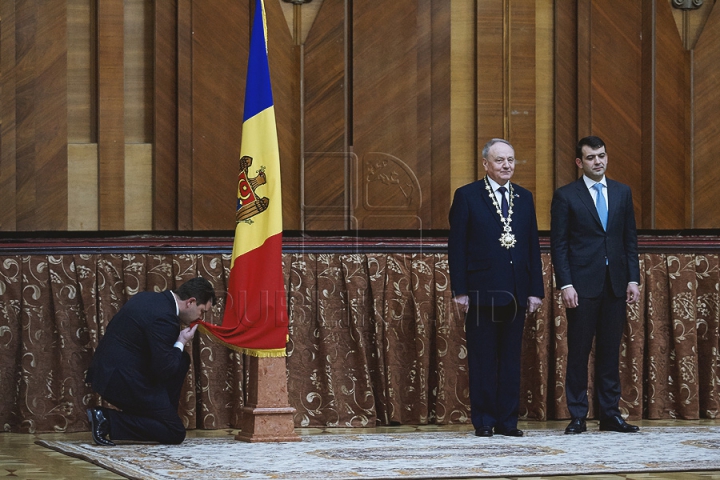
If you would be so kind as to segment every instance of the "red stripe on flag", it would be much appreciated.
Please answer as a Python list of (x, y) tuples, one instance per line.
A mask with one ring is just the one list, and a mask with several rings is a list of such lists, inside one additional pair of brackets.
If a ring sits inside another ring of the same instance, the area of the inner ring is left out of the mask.
[(259, 247), (235, 258), (229, 277), (224, 315), (221, 326), (202, 322), (204, 328), (226, 344), (243, 349), (259, 350), (266, 349), (285, 349), (287, 340), (288, 330), (287, 304), (282, 266), (282, 233), (270, 237)]

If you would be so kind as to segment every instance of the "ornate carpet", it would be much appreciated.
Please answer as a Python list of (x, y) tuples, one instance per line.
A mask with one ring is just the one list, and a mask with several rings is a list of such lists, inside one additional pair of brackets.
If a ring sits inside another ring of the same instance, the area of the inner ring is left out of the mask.
[(495, 436), (491, 438), (476, 438), (471, 431), (382, 434), (327, 434), (303, 436), (301, 442), (281, 443), (246, 443), (235, 441), (232, 436), (215, 438), (190, 438), (178, 446), (124, 444), (108, 448), (83, 442), (37, 440), (38, 444), (93, 463), (131, 479), (324, 479), (405, 479), (472, 478), (502, 476), (526, 476), (567, 474), (710, 470), (720, 470), (720, 427), (645, 427), (637, 435), (594, 431), (572, 436), (553, 430), (529, 430), (523, 438)]

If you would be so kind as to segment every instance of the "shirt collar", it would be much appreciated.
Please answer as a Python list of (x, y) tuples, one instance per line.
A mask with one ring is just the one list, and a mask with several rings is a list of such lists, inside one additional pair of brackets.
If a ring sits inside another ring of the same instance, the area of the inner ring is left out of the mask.
[(504, 186), (509, 192), (509, 189), (510, 181), (506, 182), (506, 184), (505, 185), (501, 185), (496, 182), (491, 178), (488, 175), (487, 178), (492, 189), (494, 193), (495, 192), (502, 186)]
[(176, 310), (176, 316), (179, 316), (180, 309), (179, 306), (179, 300), (177, 296), (174, 292), (171, 291), (171, 293), (175, 302)]
[(583, 179), (585, 183), (587, 188), (590, 189), (597, 183), (598, 183), (602, 184), (606, 189), (607, 187), (607, 182), (605, 174), (599, 182), (597, 182), (591, 179), (587, 176), (583, 174)]

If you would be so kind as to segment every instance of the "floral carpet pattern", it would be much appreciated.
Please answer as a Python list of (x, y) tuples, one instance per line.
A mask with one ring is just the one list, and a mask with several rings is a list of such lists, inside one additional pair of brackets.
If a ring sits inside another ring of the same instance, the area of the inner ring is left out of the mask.
[(131, 479), (325, 479), (406, 479), (473, 478), (503, 476), (535, 476), (539, 475), (671, 471), (720, 470), (720, 427), (646, 427), (636, 434), (622, 434), (593, 430), (581, 435), (565, 435), (559, 430), (529, 430), (523, 438), (495, 436), (491, 438), (476, 438), (471, 431), (382, 434), (328, 434), (303, 436), (301, 442), (283, 443), (244, 443), (228, 438), (191, 438), (179, 446), (126, 444), (108, 448), (77, 441), (56, 441), (38, 440), (38, 444), (93, 463)]

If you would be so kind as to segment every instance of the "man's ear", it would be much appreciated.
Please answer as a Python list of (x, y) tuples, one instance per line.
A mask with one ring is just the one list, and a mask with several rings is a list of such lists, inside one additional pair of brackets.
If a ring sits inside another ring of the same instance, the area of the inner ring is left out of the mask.
[(190, 307), (192, 304), (197, 303), (196, 299), (197, 298), (191, 297), (186, 300), (185, 301), (187, 307)]
[(576, 158), (575, 161), (577, 167), (581, 169), (583, 168), (582, 160), (580, 158)]

